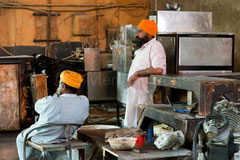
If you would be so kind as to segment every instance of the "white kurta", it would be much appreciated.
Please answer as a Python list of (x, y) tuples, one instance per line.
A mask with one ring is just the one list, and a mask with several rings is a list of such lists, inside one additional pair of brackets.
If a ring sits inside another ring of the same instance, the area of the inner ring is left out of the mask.
[[(154, 38), (145, 44), (139, 49), (135, 52), (135, 56), (129, 71), (128, 78), (128, 79), (137, 71), (146, 69), (151, 67), (156, 68), (162, 68), (163, 70), (163, 74), (166, 74), (166, 58), (165, 51), (161, 43)], [(136, 128), (137, 126), (137, 122), (139, 118), (141, 111), (137, 111), (137, 106), (140, 104), (145, 104), (148, 102), (149, 98), (149, 77), (138, 77), (135, 83), (127, 89), (126, 111), (125, 116), (124, 125), (127, 127), (132, 127)]]
[[(36, 102), (35, 107), (36, 112), (40, 115), (39, 120), (28, 129), (24, 130), (21, 134), (23, 134), (24, 137), (26, 133), (27, 133), (29, 129), (35, 128), (44, 124), (53, 123), (70, 123), (83, 124), (89, 114), (89, 102), (86, 96), (78, 96), (75, 94), (63, 94), (58, 97), (55, 97), (49, 96), (41, 99)], [(35, 130), (30, 134), (31, 140), (37, 143), (56, 143), (61, 142), (61, 139), (64, 138), (65, 131), (63, 126), (53, 126), (49, 127)], [(71, 134), (73, 134), (73, 133), (76, 128), (76, 126), (72, 127)]]

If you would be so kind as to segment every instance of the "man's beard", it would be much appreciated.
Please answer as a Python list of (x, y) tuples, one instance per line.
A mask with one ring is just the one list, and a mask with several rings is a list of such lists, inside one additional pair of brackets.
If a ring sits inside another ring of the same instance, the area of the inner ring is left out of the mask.
[(146, 43), (149, 41), (148, 36), (146, 35), (142, 38), (138, 38), (140, 37), (136, 36), (136, 43), (135, 41), (136, 46), (136, 50), (140, 48)]
[(58, 96), (58, 97), (62, 94), (61, 91), (64, 85), (63, 82), (62, 83), (60, 80), (59, 85), (55, 93), (54, 92), (54, 96)]

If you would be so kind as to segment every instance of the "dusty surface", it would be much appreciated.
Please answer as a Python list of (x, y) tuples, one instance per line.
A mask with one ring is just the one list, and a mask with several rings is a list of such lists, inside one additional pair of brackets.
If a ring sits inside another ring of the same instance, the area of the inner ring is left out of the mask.
[(7, 64), (9, 65), (0, 65), (0, 82), (1, 86), (0, 91), (0, 123), (0, 131), (14, 130), (18, 130), (20, 128), (19, 119), (20, 119), (19, 112), (19, 100), (18, 73), (18, 65), (16, 64), (11, 64), (13, 65)]
[(0, 160), (18, 160), (17, 150), (16, 143), (16, 138), (18, 134), (18, 132), (6, 132), (8, 133), (4, 132), (5, 133), (1, 132), (0, 133)]

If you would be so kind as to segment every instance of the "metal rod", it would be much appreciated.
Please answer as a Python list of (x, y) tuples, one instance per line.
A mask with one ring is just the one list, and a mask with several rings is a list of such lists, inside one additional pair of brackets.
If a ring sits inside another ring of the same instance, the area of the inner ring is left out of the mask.
[(76, 56), (76, 54), (72, 54), (74, 55), (71, 55), (62, 59), (62, 60), (66, 60), (75, 56)]
[[(51, 12), (49, 10), (48, 13), (47, 19), (46, 30), (46, 39), (49, 40), (50, 40), (51, 36), (51, 15), (50, 17)], [(50, 50), (51, 45), (50, 47), (51, 44), (48, 40), (46, 46), (47, 50), (45, 54), (48, 58), (49, 57), (53, 58), (51, 55), (51, 48)], [(51, 4), (51, 0), (48, 0), (48, 3)], [(49, 8), (50, 10), (50, 7)]]
[(14, 56), (15, 55), (5, 49), (0, 43), (0, 48), (6, 53), (10, 56)]
[[(20, 5), (25, 6), (40, 7), (103, 7), (111, 5), (115, 5), (113, 4), (22, 4)], [(141, 6), (143, 7), (146, 5), (134, 3), (126, 3), (121, 5), (131, 6), (133, 5), (137, 6)]]
[(39, 7), (103, 7), (109, 5), (113, 5), (111, 4), (21, 4), (24, 6)]
[[(45, 13), (49, 12), (47, 11), (60, 12), (86, 12), (99, 10), (106, 9), (114, 8), (118, 7), (135, 8), (145, 8), (145, 6), (143, 5), (110, 5), (112, 6), (97, 7), (89, 9), (41, 9), (41, 11), (43, 11)], [(2, 8), (17, 9), (27, 9), (26, 7), (22, 7), (10, 6), (2, 6)], [(38, 9), (36, 10), (35, 8), (35, 11), (40, 10)]]
[(7, 4), (13, 6), (17, 6), (23, 8), (21, 9), (26, 9), (35, 11), (42, 12), (48, 14), (48, 12), (44, 10), (40, 9), (30, 8), (32, 7), (26, 7), (16, 3), (13, 3), (0, 0), (0, 3)]

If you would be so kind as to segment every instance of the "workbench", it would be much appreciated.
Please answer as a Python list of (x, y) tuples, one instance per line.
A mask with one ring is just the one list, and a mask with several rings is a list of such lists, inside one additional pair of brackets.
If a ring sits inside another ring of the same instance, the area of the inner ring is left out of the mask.
[(155, 105), (141, 105), (137, 106), (140, 107), (143, 112), (142, 113), (138, 123), (138, 128), (143, 128), (141, 129), (146, 130), (153, 127), (148, 125), (151, 124), (151, 120), (157, 121), (159, 123), (157, 124), (163, 123), (168, 125), (174, 128), (174, 131), (181, 130), (183, 133), (185, 137), (185, 145), (191, 145), (192, 139), (194, 132), (195, 128), (199, 121), (203, 120), (206, 116), (200, 116), (192, 114), (186, 113), (188, 112), (182, 113), (181, 113), (173, 111), (173, 107), (172, 107), (168, 105), (159, 104)]
[(150, 103), (154, 102), (153, 101), (152, 96), (154, 92), (156, 87), (159, 86), (185, 90), (193, 92), (198, 101), (198, 114), (204, 116), (209, 114), (212, 113), (214, 104), (218, 100), (221, 95), (223, 95), (230, 100), (234, 102), (239, 102), (240, 100), (240, 81), (236, 79), (230, 79), (214, 77), (210, 77), (206, 75), (151, 75), (150, 78), (149, 86), (150, 92)]
[(142, 151), (140, 153), (134, 152), (135, 148), (133, 150), (125, 151), (120, 151), (111, 149), (109, 145), (104, 146), (102, 147), (103, 153), (103, 159), (106, 160), (110, 159), (127, 160), (146, 160), (161, 159), (165, 159), (163, 160), (169, 159), (182, 160), (186, 158), (191, 158), (191, 150), (180, 148), (177, 150), (161, 150), (157, 149), (155, 145), (153, 143), (149, 144), (145, 144), (140, 150), (140, 147), (137, 148), (137, 149)]
[[(180, 148), (177, 150), (160, 150), (152, 143), (145, 143), (145, 145), (144, 146), (139, 148), (139, 147), (133, 149), (141, 150), (141, 152), (139, 153), (135, 152), (132, 150), (120, 151), (111, 149), (110, 145), (106, 142), (105, 141), (105, 133), (109, 131), (113, 131), (117, 129), (92, 129), (90, 130), (78, 131), (78, 138), (79, 138), (84, 141), (87, 141), (91, 143), (96, 145), (97, 149), (101, 149), (103, 152), (103, 159), (117, 159), (122, 160), (147, 159), (176, 159), (191, 158), (191, 150), (186, 149), (184, 148)], [(96, 152), (95, 148), (93, 152), (87, 159), (91, 159), (94, 154), (94, 152)]]

